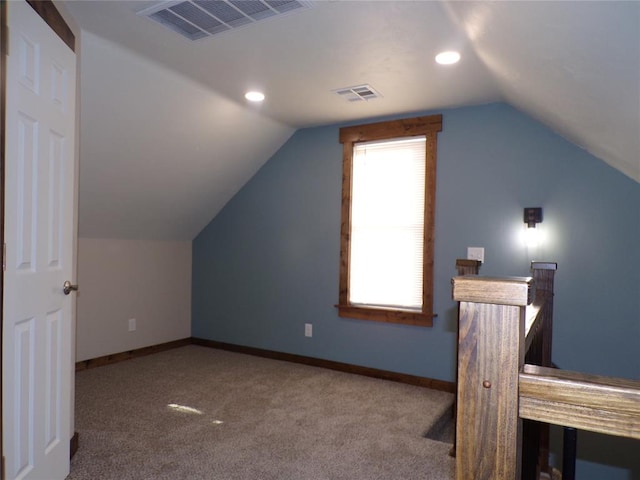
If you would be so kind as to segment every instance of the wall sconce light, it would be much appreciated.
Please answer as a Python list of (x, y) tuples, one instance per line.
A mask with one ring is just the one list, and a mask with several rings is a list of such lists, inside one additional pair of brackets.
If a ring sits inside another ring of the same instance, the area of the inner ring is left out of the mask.
[(531, 208), (524, 208), (524, 221), (527, 225), (525, 236), (525, 242), (528, 247), (534, 247), (538, 245), (540, 239), (538, 231), (536, 229), (536, 224), (541, 223), (543, 218), (542, 215), (542, 208), (538, 207)]
[(528, 228), (535, 228), (535, 225), (542, 222), (542, 208), (538, 207), (533, 208), (524, 208), (524, 221), (527, 225)]

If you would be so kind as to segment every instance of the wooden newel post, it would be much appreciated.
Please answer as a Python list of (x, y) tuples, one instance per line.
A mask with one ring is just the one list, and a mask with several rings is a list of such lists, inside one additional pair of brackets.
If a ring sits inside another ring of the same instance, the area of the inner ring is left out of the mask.
[[(456, 259), (456, 268), (458, 276), (473, 275), (478, 275), (480, 267), (482, 263), (481, 261), (468, 259)], [(450, 455), (454, 457), (456, 456), (456, 433), (454, 429), (453, 445), (450, 451)], [(457, 414), (456, 415), (457, 407), (454, 400), (454, 423), (456, 418)], [(458, 376), (457, 371), (457, 364), (456, 367), (456, 380)], [(456, 359), (457, 357), (457, 349), (456, 351)]]
[(544, 309), (542, 317), (544, 319), (541, 329), (541, 347), (540, 358), (536, 364), (546, 367), (552, 367), (552, 349), (553, 315), (554, 308), (553, 304), (554, 290), (554, 280), (557, 267), (557, 263), (545, 262), (531, 262), (531, 271), (536, 287), (536, 295), (545, 297)]
[(493, 278), (469, 276), (453, 277), (453, 299), (460, 302), (458, 359), (458, 378), (456, 440), (456, 480), (512, 480), (521, 478), (521, 445), (522, 425), (518, 410), (518, 375), (524, 362), (525, 338), (525, 308), (533, 300), (533, 281), (530, 277), (506, 278)]
[[(536, 302), (544, 301), (539, 327), (528, 353), (525, 357), (526, 362), (546, 367), (553, 367), (552, 356), (554, 279), (557, 268), (557, 263), (549, 262), (531, 262), (531, 274), (535, 282), (536, 294)], [(551, 474), (552, 470), (549, 464), (550, 438), (550, 431), (549, 424), (539, 422), (525, 421), (523, 445), (525, 452), (523, 462), (523, 480), (535, 479), (539, 478), (541, 472)]]
[(458, 276), (471, 275), (478, 275), (480, 267), (482, 262), (477, 260), (463, 259), (456, 259), (456, 268)]

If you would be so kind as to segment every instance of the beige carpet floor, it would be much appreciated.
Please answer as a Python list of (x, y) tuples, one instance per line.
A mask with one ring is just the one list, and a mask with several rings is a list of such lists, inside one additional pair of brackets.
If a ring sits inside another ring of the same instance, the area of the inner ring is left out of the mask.
[(72, 462), (70, 480), (180, 479), (269, 480), (447, 480), (454, 477), (454, 460), (448, 454), (451, 444), (425, 438), (425, 434), (451, 407), (453, 396), (443, 392), (313, 367), (195, 346), (187, 346), (149, 356), (80, 372), (76, 376), (76, 429), (80, 436), (80, 447)]

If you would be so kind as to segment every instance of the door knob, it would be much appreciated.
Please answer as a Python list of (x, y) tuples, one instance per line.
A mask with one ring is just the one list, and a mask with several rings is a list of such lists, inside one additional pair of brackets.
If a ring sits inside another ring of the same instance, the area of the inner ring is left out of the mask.
[(78, 285), (72, 285), (70, 281), (68, 281), (68, 280), (64, 282), (63, 287), (63, 291), (65, 295), (69, 295), (71, 292), (72, 291), (78, 291)]

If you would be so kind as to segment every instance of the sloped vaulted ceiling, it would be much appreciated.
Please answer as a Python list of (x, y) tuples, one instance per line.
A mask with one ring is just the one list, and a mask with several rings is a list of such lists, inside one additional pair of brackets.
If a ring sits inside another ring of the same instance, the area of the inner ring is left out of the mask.
[(465, 31), (478, 55), (492, 73), (506, 101), (541, 121), (573, 142), (640, 182), (640, 2), (584, 2), (452, 2), (445, 5), (457, 25)]
[[(312, 2), (312, 8), (193, 42), (136, 13), (155, 2), (86, 0), (60, 3), (83, 29), (81, 52), (81, 98), (80, 235), (96, 237), (190, 239), (194, 237), (268, 158), (286, 141), (296, 128), (384, 115), (505, 100), (632, 178), (640, 182), (640, 2), (552, 2), (323, 1)], [(331, 90), (367, 83), (383, 95), (381, 99), (349, 104)], [(437, 51), (453, 48), (460, 50), (464, 59), (453, 68), (441, 68), (432, 61)], [(247, 105), (242, 96), (248, 88), (264, 89), (268, 99), (259, 107)]]
[(294, 129), (231, 101), (187, 77), (162, 67), (113, 43), (84, 32), (82, 38), (79, 204), (79, 235), (87, 237), (164, 239), (189, 240), (193, 238), (256, 171), (291, 135)]

